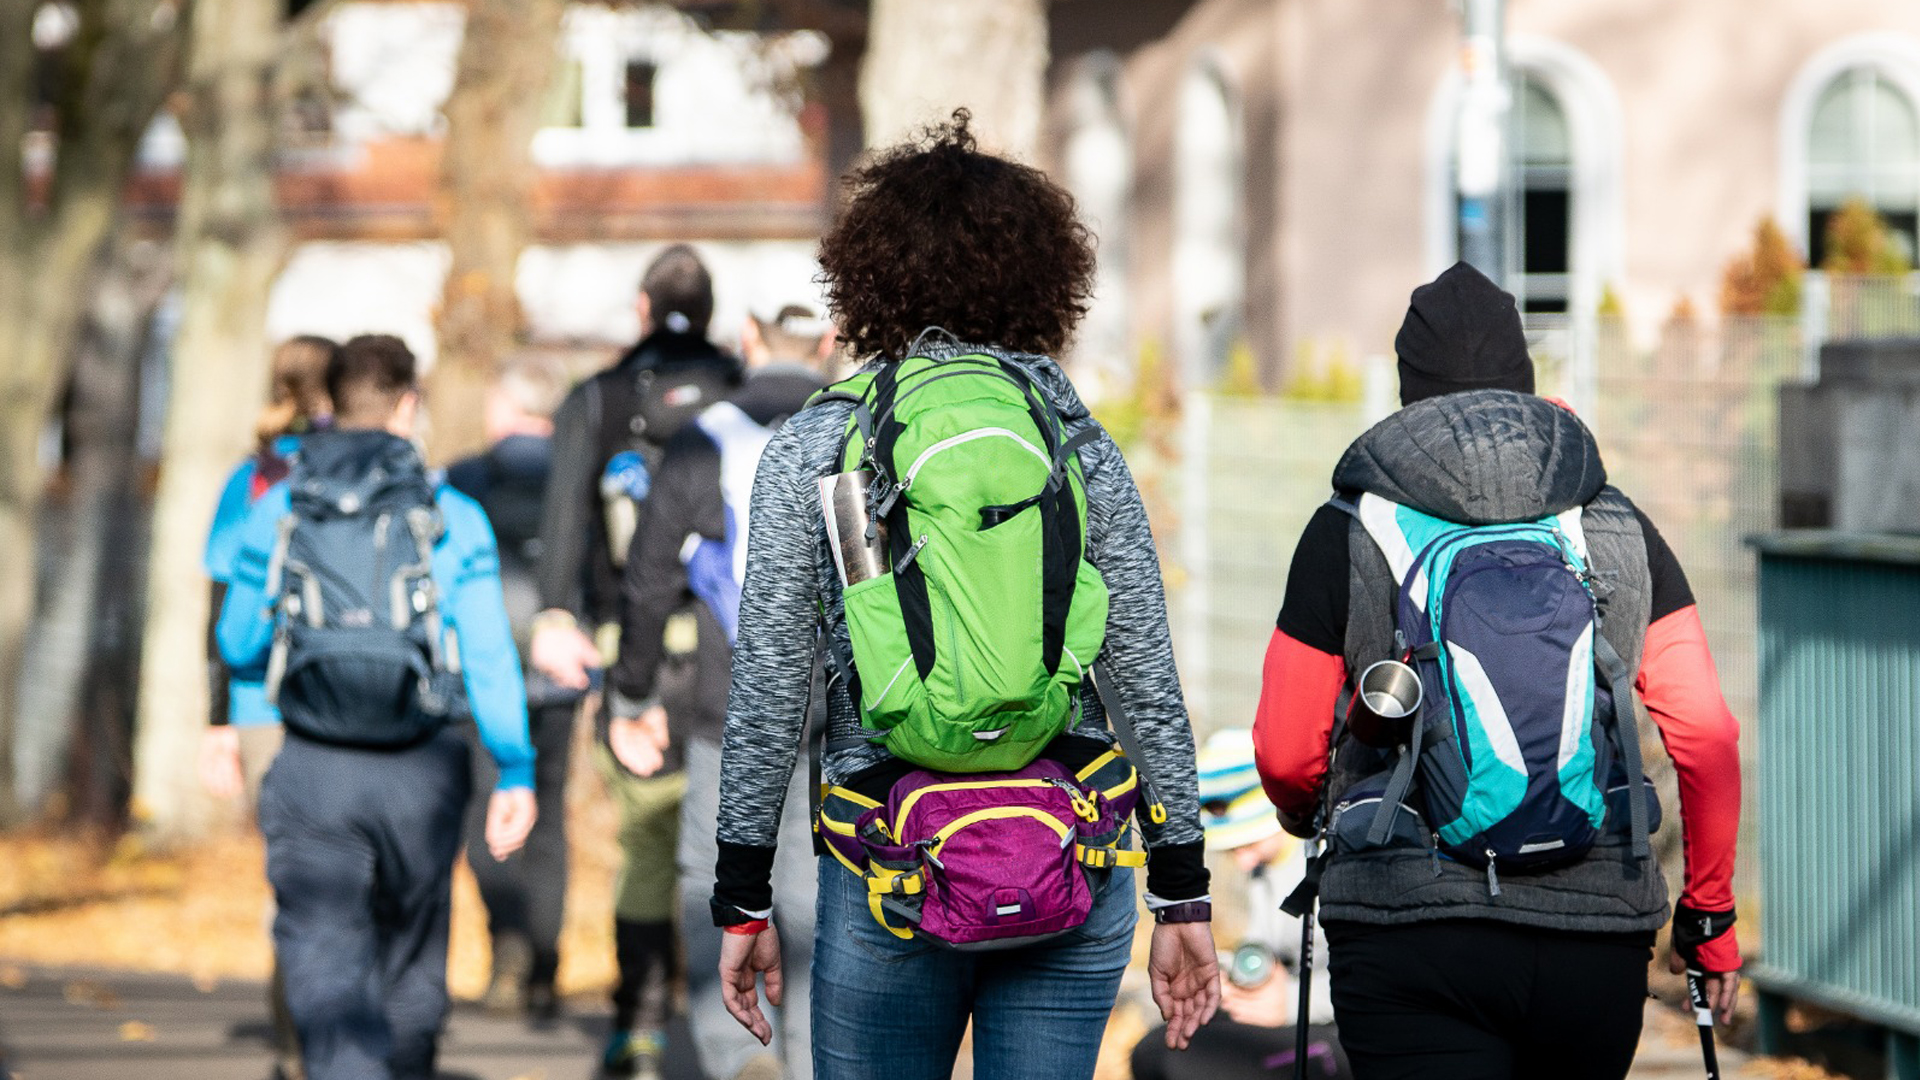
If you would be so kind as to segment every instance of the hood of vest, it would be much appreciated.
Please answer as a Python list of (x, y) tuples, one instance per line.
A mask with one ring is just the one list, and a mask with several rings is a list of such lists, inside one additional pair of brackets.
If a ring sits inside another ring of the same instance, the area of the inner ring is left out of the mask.
[(433, 495), (420, 455), (411, 442), (381, 430), (338, 430), (312, 434), (300, 445), (289, 480), (294, 508), (316, 517), (347, 516), (372, 510), (432, 503)]
[(1333, 486), (1341, 492), (1368, 492), (1444, 519), (1474, 526), (1539, 519), (1591, 501), (1607, 482), (1604, 467), (1592, 434), (1571, 410), (1534, 395), (1502, 390), (1474, 390), (1427, 399), (1401, 409), (1366, 432), (1348, 448), (1334, 471)]

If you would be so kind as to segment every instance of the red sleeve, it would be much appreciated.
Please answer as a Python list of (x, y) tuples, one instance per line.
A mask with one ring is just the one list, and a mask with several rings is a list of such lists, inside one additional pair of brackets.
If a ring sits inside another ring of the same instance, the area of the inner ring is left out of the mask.
[(1312, 817), (1328, 767), (1329, 749), (1337, 700), (1347, 672), (1344, 659), (1299, 642), (1283, 631), (1275, 630), (1264, 660), (1262, 690), (1253, 730), (1257, 768), (1269, 799), (1285, 814), (1305, 821)]
[[(1686, 882), (1680, 902), (1702, 911), (1726, 911), (1734, 906), (1732, 883), (1741, 799), (1738, 723), (1725, 703), (1697, 607), (1688, 605), (1656, 621), (1648, 629), (1637, 687), (1675, 765), (1679, 784)], [(1731, 933), (1702, 947), (1702, 957), (1714, 970), (1735, 970), (1739, 965), (1737, 946)]]

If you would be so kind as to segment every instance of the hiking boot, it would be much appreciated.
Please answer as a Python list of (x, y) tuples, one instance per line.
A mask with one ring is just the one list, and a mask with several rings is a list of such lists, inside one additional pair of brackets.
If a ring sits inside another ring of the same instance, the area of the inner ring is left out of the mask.
[(602, 1075), (609, 1078), (630, 1078), (634, 1080), (662, 1080), (662, 1056), (665, 1042), (663, 1033), (653, 1030), (615, 1030), (610, 1036), (602, 1057)]
[(492, 975), (489, 986), (482, 999), (483, 1006), (489, 1013), (500, 1016), (519, 1016), (528, 1009), (527, 989), (533, 962), (532, 945), (519, 934), (502, 934), (493, 943)]

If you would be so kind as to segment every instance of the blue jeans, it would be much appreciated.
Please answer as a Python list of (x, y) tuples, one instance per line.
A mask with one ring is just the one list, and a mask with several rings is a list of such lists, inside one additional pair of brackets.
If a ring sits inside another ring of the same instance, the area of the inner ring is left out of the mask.
[(816, 940), (811, 984), (815, 1075), (818, 1080), (947, 1080), (969, 1021), (973, 1023), (974, 1075), (999, 1080), (1083, 1080), (1092, 1077), (1102, 1037), (1130, 956), (1137, 914), (1132, 870), (1094, 871), (1095, 897), (1092, 912), (1082, 927), (1040, 945), (993, 952), (960, 952), (925, 939), (899, 940), (880, 927), (869, 914), (863, 881), (830, 857), (820, 858)]

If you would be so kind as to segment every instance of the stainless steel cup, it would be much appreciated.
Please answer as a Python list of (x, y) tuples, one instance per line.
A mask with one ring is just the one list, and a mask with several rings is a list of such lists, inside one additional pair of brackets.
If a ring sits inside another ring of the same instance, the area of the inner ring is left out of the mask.
[(1363, 671), (1351, 703), (1348, 720), (1349, 727), (1362, 742), (1375, 746), (1393, 746), (1405, 741), (1423, 699), (1423, 687), (1417, 671), (1405, 663), (1390, 659), (1374, 663)]

